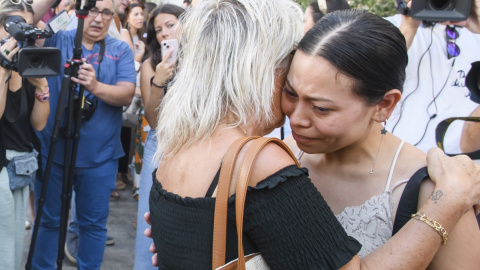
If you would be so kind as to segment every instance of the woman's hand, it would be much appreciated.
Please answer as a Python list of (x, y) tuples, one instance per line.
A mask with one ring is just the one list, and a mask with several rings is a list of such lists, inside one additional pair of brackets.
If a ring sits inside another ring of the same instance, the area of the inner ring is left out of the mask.
[(9, 38), (4, 44), (0, 46), (0, 52), (8, 61), (12, 61), (14, 55), (18, 52), (20, 48), (17, 45), (17, 40), (13, 38)]
[(170, 49), (166, 54), (164, 58), (162, 60), (156, 67), (155, 72), (155, 76), (152, 82), (158, 85), (163, 85), (171, 79), (173, 75), (174, 64), (176, 64), (174, 62), (170, 63), (168, 63), (168, 58), (171, 56), (172, 52)]
[[(156, 248), (154, 243), (152, 243), (148, 250), (154, 254), (152, 257), (152, 265), (154, 266), (158, 266), (158, 261)], [(148, 225), (149, 224), (151, 226), (150, 218), (150, 214), (151, 213), (147, 212), (144, 214), (144, 218)], [(144, 232), (145, 236), (152, 238), (152, 235), (151, 228), (147, 228)]]
[(134, 45), (134, 49), (135, 55), (134, 57), (136, 62), (141, 62), (145, 52), (145, 46), (144, 42), (139, 40)]
[(432, 148), (427, 155), (427, 164), (430, 177), (435, 184), (435, 192), (449, 191), (447, 195), (456, 202), (466, 204), (463, 210), (465, 214), (469, 210), (474, 206), (476, 215), (480, 212), (480, 166), (474, 163), (471, 159), (464, 155), (460, 155), (453, 157), (448, 157), (438, 148)]

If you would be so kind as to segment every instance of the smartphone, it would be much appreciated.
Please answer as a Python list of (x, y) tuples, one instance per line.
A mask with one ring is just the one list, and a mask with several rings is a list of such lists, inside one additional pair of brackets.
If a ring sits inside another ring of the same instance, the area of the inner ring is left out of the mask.
[(175, 39), (171, 39), (169, 40), (165, 40), (161, 42), (161, 46), (162, 58), (163, 60), (165, 56), (170, 49), (172, 52), (171, 56), (170, 57), (167, 61), (169, 63), (175, 62), (177, 60), (178, 50), (178, 41)]

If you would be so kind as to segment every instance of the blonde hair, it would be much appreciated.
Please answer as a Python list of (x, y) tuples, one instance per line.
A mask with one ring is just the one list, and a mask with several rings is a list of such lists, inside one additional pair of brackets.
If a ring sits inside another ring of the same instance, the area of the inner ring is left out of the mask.
[(173, 84), (159, 107), (157, 134), (158, 143), (157, 156), (164, 152), (172, 156), (182, 148), (207, 139), (221, 123), (232, 127), (249, 125), (264, 126), (273, 124), (273, 96), (275, 73), (278, 68), (287, 68), (285, 60), (302, 36), (302, 11), (296, 3), (290, 0), (203, 0), (200, 5), (189, 10), (182, 19), (181, 48), (179, 55), (179, 71), (176, 75)]

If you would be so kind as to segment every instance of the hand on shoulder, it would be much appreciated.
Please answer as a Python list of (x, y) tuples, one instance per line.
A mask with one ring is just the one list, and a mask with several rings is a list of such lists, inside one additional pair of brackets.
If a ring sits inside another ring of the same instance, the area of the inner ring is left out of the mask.
[(428, 170), (430, 177), (435, 184), (437, 189), (448, 190), (454, 202), (465, 203), (464, 212), (469, 211), (473, 205), (476, 209), (476, 213), (479, 213), (480, 209), (480, 166), (474, 163), (471, 159), (464, 155), (460, 155), (453, 157), (447, 157), (441, 149), (437, 148), (431, 148), (427, 155), (427, 160)]

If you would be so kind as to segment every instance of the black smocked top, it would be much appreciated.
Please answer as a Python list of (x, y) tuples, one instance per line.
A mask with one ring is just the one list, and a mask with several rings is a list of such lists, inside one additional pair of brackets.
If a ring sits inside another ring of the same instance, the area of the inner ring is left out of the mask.
[[(244, 217), (244, 244), (245, 254), (260, 252), (271, 269), (338, 269), (352, 259), (359, 251), (361, 247), (360, 243), (347, 235), (321, 195), (308, 178), (308, 170), (292, 164), (258, 183), (256, 187), (249, 187), (247, 192)], [(159, 269), (212, 269), (212, 245), (215, 198), (184, 198), (163, 189), (161, 184), (156, 180), (154, 171), (153, 176), (153, 184), (150, 195), (150, 205), (153, 239), (157, 250)], [(237, 257), (237, 241), (235, 221), (235, 195), (229, 198), (226, 263)]]

